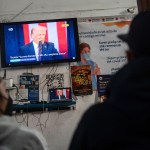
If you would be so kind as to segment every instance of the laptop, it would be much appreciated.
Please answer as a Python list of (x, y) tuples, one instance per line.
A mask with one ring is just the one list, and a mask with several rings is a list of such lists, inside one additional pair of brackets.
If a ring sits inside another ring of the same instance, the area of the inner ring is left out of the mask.
[(63, 102), (72, 101), (72, 93), (71, 88), (57, 88), (53, 89), (49, 89), (50, 101), (51, 102)]

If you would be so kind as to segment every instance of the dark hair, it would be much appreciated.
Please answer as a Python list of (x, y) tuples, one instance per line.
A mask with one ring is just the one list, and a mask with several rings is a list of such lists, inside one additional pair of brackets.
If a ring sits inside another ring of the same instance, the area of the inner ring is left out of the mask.
[(90, 45), (86, 43), (81, 43), (79, 46), (80, 54), (84, 48), (89, 47), (87, 48), (91, 49)]

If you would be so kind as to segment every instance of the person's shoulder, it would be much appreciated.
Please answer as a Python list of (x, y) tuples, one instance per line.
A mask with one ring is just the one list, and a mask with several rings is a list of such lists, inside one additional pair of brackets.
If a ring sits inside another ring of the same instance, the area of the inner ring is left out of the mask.
[(96, 104), (92, 106), (87, 110), (83, 116), (83, 120), (86, 122), (90, 122), (95, 123), (104, 124), (102, 123), (106, 124), (106, 122), (109, 123), (113, 121), (114, 121), (115, 124), (115, 120), (119, 120), (121, 121), (123, 116), (125, 115), (120, 112), (122, 111), (120, 111), (114, 106), (108, 103), (99, 103), (97, 104)]
[(18, 128), (20, 136), (20, 137), (25, 139), (29, 139), (29, 140), (25, 142), (28, 144), (32, 143), (33, 147), (35, 148), (37, 144), (38, 149), (37, 147), (37, 150), (39, 149), (44, 150), (48, 150), (48, 146), (46, 141), (45, 139), (38, 131), (24, 127), (20, 127)]
[(39, 132), (35, 130), (30, 130), (32, 129), (24, 127), (20, 127), (18, 128), (19, 132), (23, 135), (22, 136), (30, 137), (31, 138), (32, 137), (34, 139), (38, 139), (39, 136), (41, 136)]
[(54, 46), (54, 43), (50, 42), (45, 42), (43, 43), (50, 46)]
[[(112, 105), (104, 102), (105, 103), (96, 104), (87, 110), (85, 114), (83, 116), (80, 122), (80, 128), (84, 129), (85, 134), (87, 131), (89, 136), (92, 139), (105, 142), (109, 139), (114, 140), (112, 139), (117, 139), (123, 135), (126, 135), (126, 132), (128, 124), (128, 120), (124, 114), (122, 114), (122, 112)], [(109, 137), (108, 137), (106, 133), (109, 133)]]
[(48, 50), (49, 50), (49, 53), (58, 53), (57, 49), (55, 47), (54, 43), (50, 42), (44, 42), (43, 47), (43, 49)]
[(29, 48), (32, 44), (32, 42), (31, 42), (27, 44), (22, 46), (21, 48), (20, 46), (20, 50), (25, 50)]
[(109, 104), (103, 103), (99, 103), (95, 104), (88, 109), (85, 114), (85, 115), (89, 114), (93, 114), (94, 112), (94, 114), (97, 113), (95, 114), (105, 111), (106, 106), (107, 107), (110, 107)]
[(105, 104), (100, 103), (96, 103), (98, 104), (95, 104), (92, 106), (84, 113), (83, 118), (83, 119), (88, 120), (86, 119), (90, 120), (93, 119), (93, 115), (95, 119), (97, 117), (100, 115), (102, 114), (100, 113), (104, 114), (105, 110), (104, 107), (107, 107), (103, 105)]

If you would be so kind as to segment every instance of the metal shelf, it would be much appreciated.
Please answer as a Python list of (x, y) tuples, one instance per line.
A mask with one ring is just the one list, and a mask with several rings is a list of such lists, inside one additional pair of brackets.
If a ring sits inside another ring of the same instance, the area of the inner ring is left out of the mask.
[(46, 109), (51, 110), (51, 108), (58, 107), (70, 107), (74, 110), (76, 107), (75, 108), (76, 102), (77, 101), (69, 101), (67, 102), (58, 102), (54, 103), (56, 102), (50, 103), (46, 103), (42, 104), (44, 103), (40, 103), (30, 104), (32, 103), (20, 105), (21, 104), (13, 104), (12, 106), (12, 110), (15, 111), (21, 111), (19, 110), (28, 111), (34, 111), (38, 110), (37, 111), (44, 108), (44, 109), (48, 108)]

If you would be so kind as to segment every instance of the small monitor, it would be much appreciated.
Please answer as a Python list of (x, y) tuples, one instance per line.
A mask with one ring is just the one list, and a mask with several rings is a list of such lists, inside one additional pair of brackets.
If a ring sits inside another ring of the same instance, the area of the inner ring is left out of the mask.
[(50, 102), (55, 102), (53, 101), (57, 102), (64, 101), (68, 101), (72, 100), (72, 95), (71, 88), (57, 88), (55, 89), (51, 89), (49, 90), (50, 96)]

